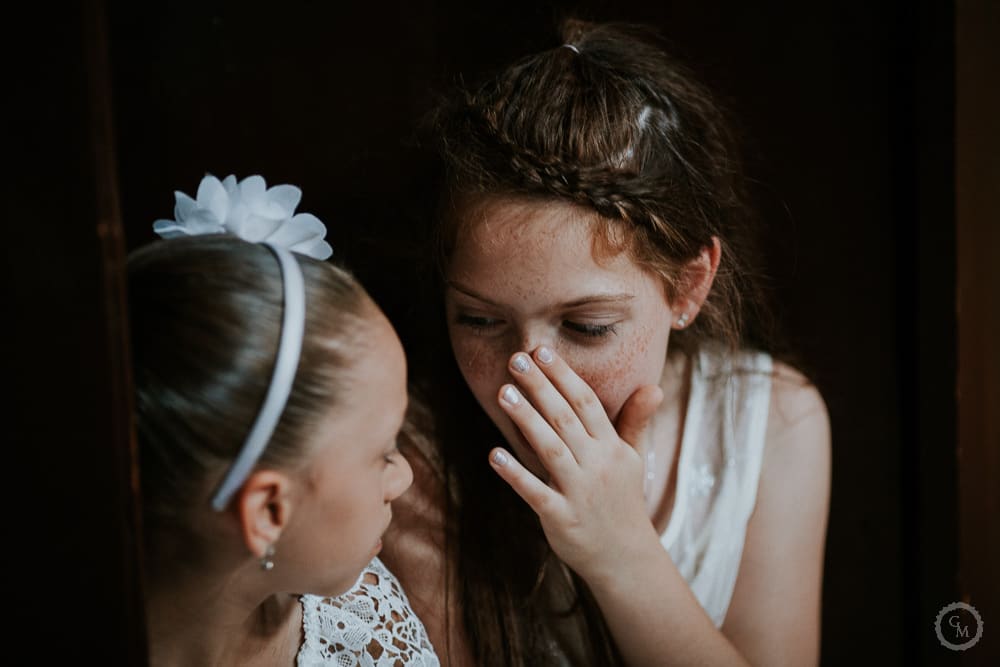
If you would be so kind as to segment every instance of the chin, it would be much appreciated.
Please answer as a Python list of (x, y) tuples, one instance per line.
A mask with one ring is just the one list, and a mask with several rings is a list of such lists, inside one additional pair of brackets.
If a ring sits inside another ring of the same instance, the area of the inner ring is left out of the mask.
[(313, 595), (318, 595), (326, 597), (338, 597), (350, 592), (358, 581), (359, 577), (356, 577), (347, 581), (341, 581), (335, 584), (324, 587), (324, 590), (318, 591), (309, 591), (307, 592)]
[(365, 562), (364, 566), (356, 571), (353, 577), (339, 581), (336, 585), (330, 586), (328, 591), (324, 591), (323, 594), (332, 597), (337, 597), (353, 591), (364, 573), (364, 569), (370, 560)]

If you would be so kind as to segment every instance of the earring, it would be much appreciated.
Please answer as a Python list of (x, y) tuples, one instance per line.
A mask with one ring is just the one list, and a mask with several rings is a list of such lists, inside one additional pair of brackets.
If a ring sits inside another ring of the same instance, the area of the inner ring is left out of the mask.
[(680, 329), (684, 328), (687, 325), (689, 316), (687, 313), (682, 313), (676, 322), (677, 328)]
[(263, 556), (260, 560), (261, 569), (265, 571), (271, 571), (274, 567), (273, 557), (275, 553), (275, 549), (273, 545), (268, 545)]

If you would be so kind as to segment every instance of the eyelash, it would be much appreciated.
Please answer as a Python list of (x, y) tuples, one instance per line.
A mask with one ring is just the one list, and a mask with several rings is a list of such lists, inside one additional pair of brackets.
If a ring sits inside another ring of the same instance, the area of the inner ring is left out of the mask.
[(603, 325), (593, 324), (584, 324), (564, 321), (563, 325), (581, 334), (590, 337), (598, 338), (617, 333), (616, 324), (610, 324)]
[[(575, 333), (592, 338), (600, 338), (617, 333), (617, 324), (587, 324), (574, 322), (567, 320), (562, 324)], [(498, 325), (499, 321), (494, 319), (464, 315), (458, 315), (457, 323), (479, 332), (484, 332)]]
[(499, 321), (487, 318), (464, 315), (460, 315), (456, 318), (456, 322), (461, 325), (479, 332), (483, 332), (497, 325)]

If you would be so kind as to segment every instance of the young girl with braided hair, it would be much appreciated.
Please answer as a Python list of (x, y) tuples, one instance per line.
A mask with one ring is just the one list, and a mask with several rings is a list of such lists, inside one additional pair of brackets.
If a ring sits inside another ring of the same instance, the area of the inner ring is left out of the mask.
[(439, 664), (420, 620), (414, 615), (395, 577), (375, 558), (392, 514), (391, 503), (410, 486), (413, 474), (395, 443), (407, 402), (405, 358), (394, 330), (357, 281), (345, 270), (320, 260), (330, 256), (323, 223), (309, 214), (292, 215), (302, 192), (290, 185), (267, 188), (261, 177), (217, 179), (208, 175), (202, 182), (196, 200), (177, 192), (176, 220), (159, 220), (153, 229), (168, 238), (136, 250), (128, 259), (128, 302), (133, 354), (150, 661), (155, 667), (171, 665), (407, 665), (433, 667)]
[(772, 357), (752, 249), (751, 221), (738, 156), (722, 114), (708, 93), (643, 30), (619, 25), (589, 25), (571, 21), (564, 25), (562, 45), (516, 62), (440, 107), (435, 127), (446, 178), (438, 222), (441, 286), (450, 349), (437, 358), (428, 382), (422, 438), (414, 438), (416, 484), (387, 543), (386, 560), (395, 567), (446, 663), (456, 665), (804, 665), (818, 661), (822, 565), (829, 490), (829, 424), (822, 397), (798, 370)]

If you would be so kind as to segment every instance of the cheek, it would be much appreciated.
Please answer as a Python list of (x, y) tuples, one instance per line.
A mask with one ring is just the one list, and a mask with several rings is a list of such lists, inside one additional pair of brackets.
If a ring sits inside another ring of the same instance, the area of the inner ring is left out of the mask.
[(667, 335), (660, 327), (645, 327), (634, 331), (632, 335), (598, 354), (591, 355), (579, 354), (566, 355), (568, 363), (594, 390), (612, 421), (616, 419), (624, 403), (640, 386), (648, 384), (659, 384), (666, 359)]
[(506, 379), (507, 375), (506, 367), (508, 356), (502, 344), (496, 339), (475, 335), (461, 329), (452, 327), (449, 331), (454, 355), (464, 379), (481, 403), (487, 396), (492, 397)]

